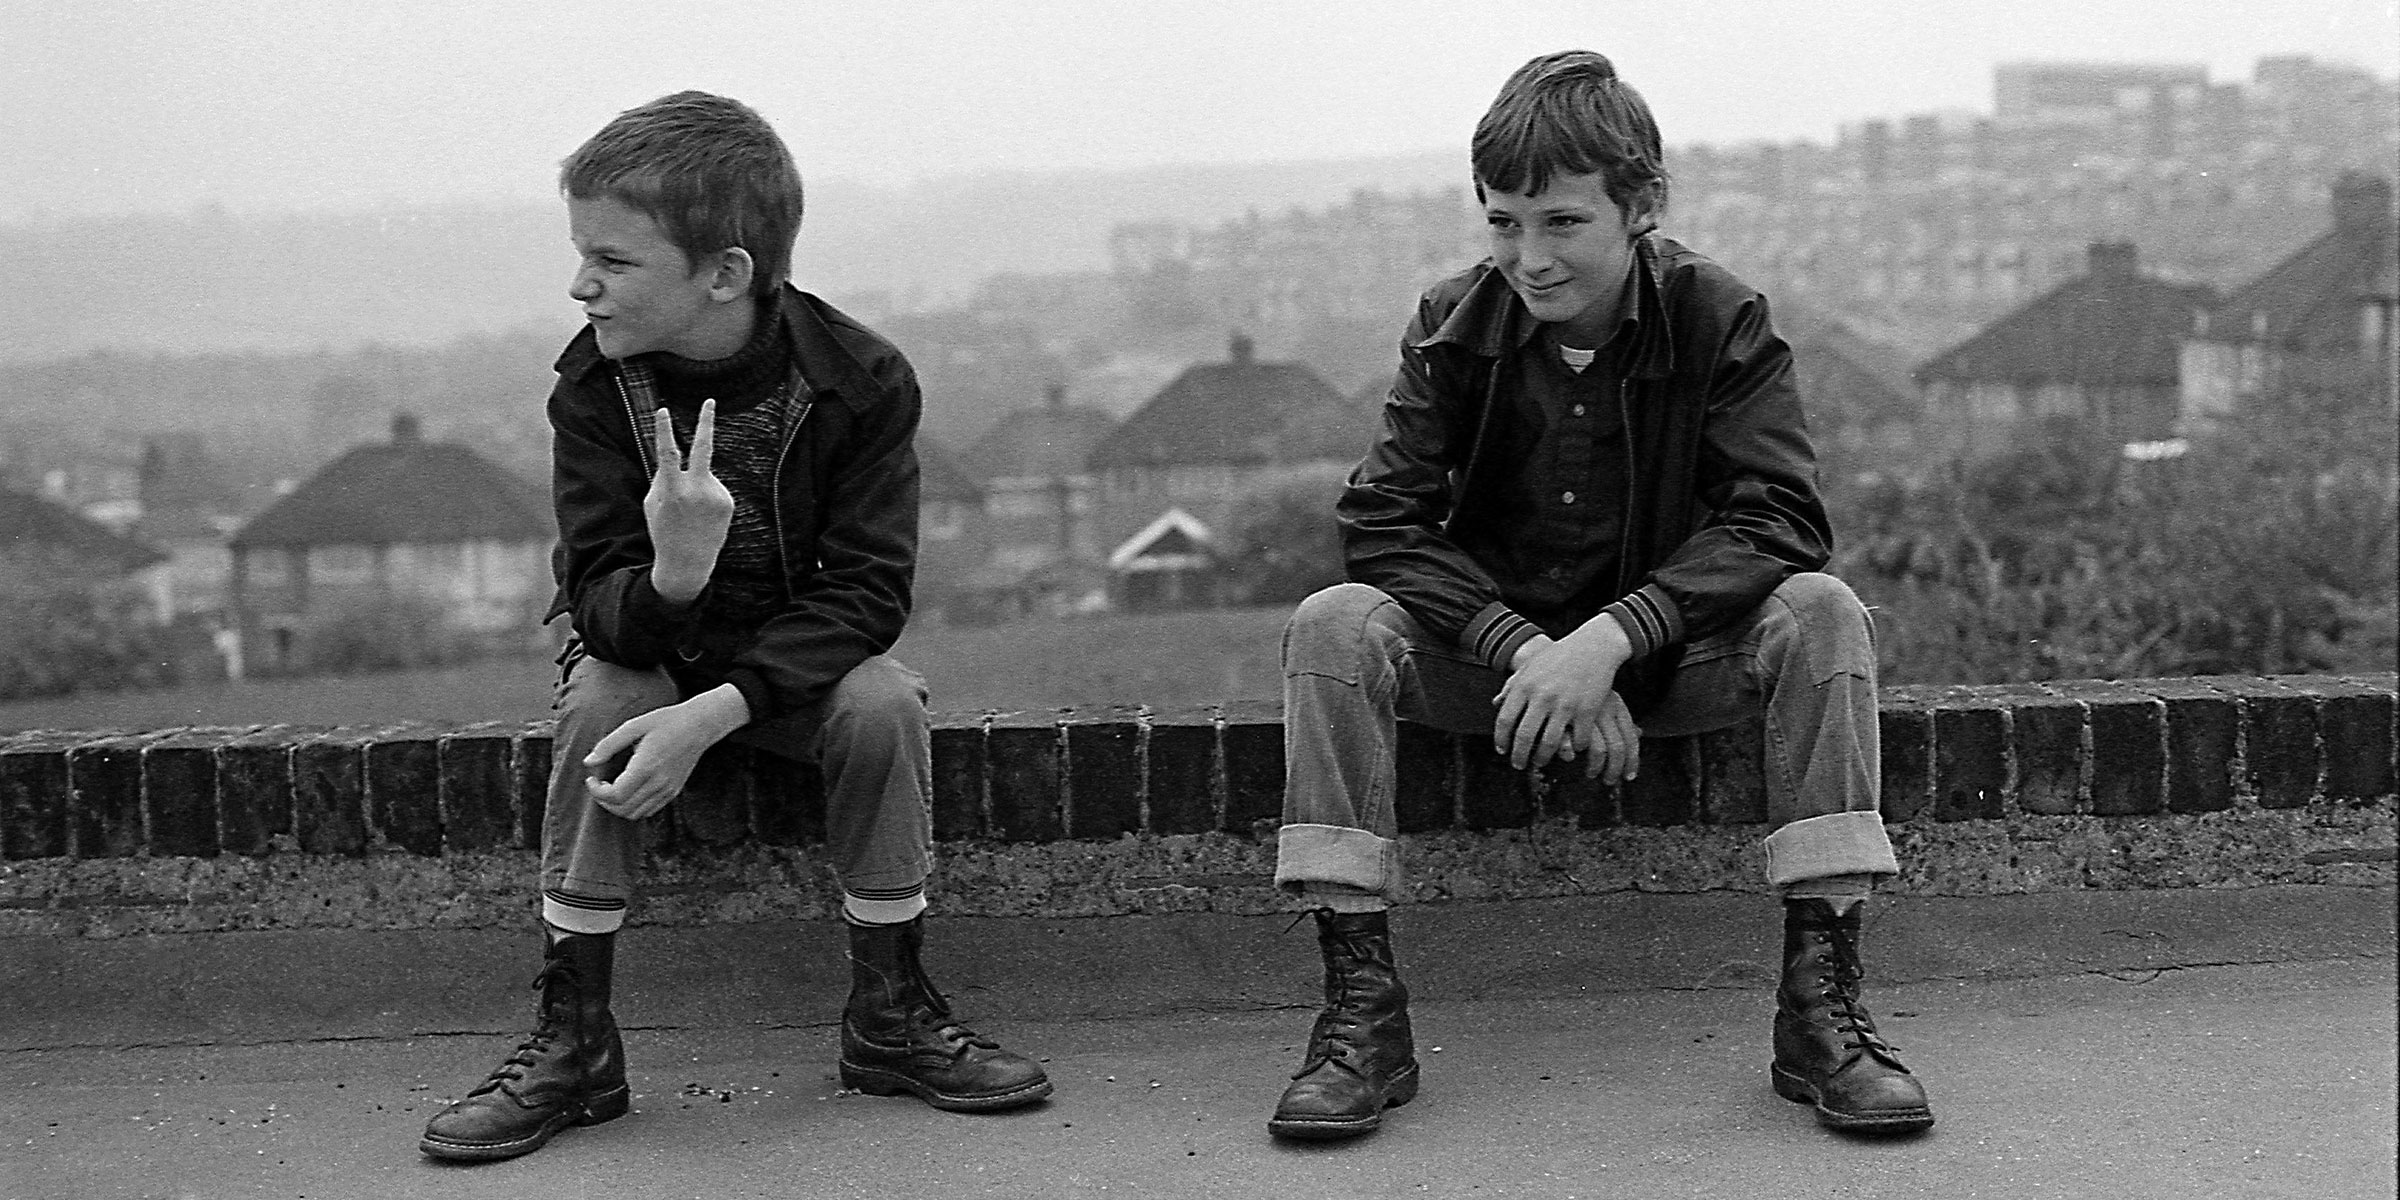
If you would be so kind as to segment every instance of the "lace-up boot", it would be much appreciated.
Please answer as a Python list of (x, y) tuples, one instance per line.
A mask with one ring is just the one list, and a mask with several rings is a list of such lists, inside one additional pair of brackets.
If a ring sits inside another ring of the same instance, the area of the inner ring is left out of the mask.
[(1820, 1123), (1839, 1130), (1901, 1134), (1925, 1129), (1935, 1122), (1923, 1087), (1897, 1058), (1897, 1048), (1883, 1041), (1861, 1000), (1862, 972), (1859, 948), (1862, 903), (1837, 916), (1830, 901), (1815, 898), (1786, 900), (1783, 967), (1774, 1032), (1773, 1087), (1779, 1096), (1814, 1106)]
[(954, 1111), (993, 1111), (1029, 1104), (1051, 1094), (1052, 1086), (1041, 1066), (975, 1033), (957, 1020), (920, 965), (924, 921), (921, 916), (899, 925), (849, 925), (853, 988), (844, 1016), (839, 1074), (843, 1086), (876, 1095), (915, 1094), (936, 1108)]
[(1362, 1135), (1378, 1128), (1385, 1108), (1407, 1104), (1417, 1094), (1419, 1075), (1407, 1005), (1408, 994), (1395, 969), (1386, 912), (1346, 914), (1323, 908), (1314, 913), (1325, 967), (1325, 1003), (1312, 1029), (1304, 1062), (1285, 1090), (1269, 1125), (1270, 1133), (1286, 1138), (1331, 1139)]
[(447, 1159), (486, 1160), (510, 1158), (537, 1150), (565, 1126), (598, 1124), (626, 1114), (629, 1104), (621, 1039), (609, 1007), (614, 935), (557, 934), (547, 949), (544, 969), (532, 984), (541, 994), (537, 1027), (481, 1084), (430, 1120), (419, 1146), (425, 1154)]

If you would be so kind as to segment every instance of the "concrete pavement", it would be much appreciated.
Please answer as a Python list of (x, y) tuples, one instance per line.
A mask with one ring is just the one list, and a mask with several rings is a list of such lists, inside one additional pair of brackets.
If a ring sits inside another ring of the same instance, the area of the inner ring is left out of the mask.
[(413, 1145), (425, 1118), (495, 1063), (527, 1025), (532, 938), (478, 931), (252, 933), (116, 939), (0, 938), (0, 1197), (23, 1200), (297, 1197), (1241, 1196), (2388, 1197), (2395, 1193), (2394, 889), (2379, 885), (1880, 900), (1868, 928), (1870, 1002), (1931, 1091), (1941, 1123), (1920, 1138), (1873, 1142), (1834, 1136), (1767, 1090), (1765, 1034), (1778, 926), (1770, 902), (1750, 894), (1640, 895), (1408, 907), (1394, 917), (1400, 961), (1414, 989), (1426, 1091), (1370, 1139), (1309, 1147), (1271, 1142), (1263, 1119), (1298, 1052), (1314, 997), (1314, 940), (1283, 918), (1208, 915), (936, 922), (929, 963), (974, 1025), (1048, 1061), (1057, 1097), (1019, 1113), (974, 1118), (838, 1091), (831, 1021), (846, 985), (835, 926), (796, 922), (629, 931), (620, 952), (620, 1001), (637, 1100), (629, 1118), (567, 1133), (529, 1158), (465, 1168), (421, 1159)]

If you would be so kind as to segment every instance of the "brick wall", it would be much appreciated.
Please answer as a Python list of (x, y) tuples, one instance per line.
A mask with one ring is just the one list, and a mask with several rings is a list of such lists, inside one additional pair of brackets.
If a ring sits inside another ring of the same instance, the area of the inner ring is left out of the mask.
[[(431, 857), (527, 850), (536, 846), (550, 746), (547, 722), (432, 728), (195, 728), (146, 732), (35, 732), (0, 738), (0, 861), (400, 853)], [(2209, 677), (1977, 687), (1887, 688), (1881, 720), (1886, 818), (1904, 828), (2027, 817), (2125, 818), (2289, 809), (2392, 797), (2395, 771), (2395, 676)], [(1278, 713), (1270, 706), (945, 715), (933, 731), (937, 839), (988, 845), (1110, 840), (1127, 835), (1262, 834), (1278, 815), (1282, 747)], [(1765, 820), (1756, 726), (1696, 738), (1645, 744), (1639, 782), (1611, 790), (1570, 771), (1534, 776), (1508, 770), (1481, 739), (1404, 728), (1399, 812), (1404, 834), (1525, 828), (1549, 817), (1583, 829), (1736, 826)], [(689, 793), (665, 812), (656, 844), (660, 850), (805, 846), (822, 837), (821, 805), (814, 779), (753, 770), (746, 751), (727, 749), (705, 762)]]

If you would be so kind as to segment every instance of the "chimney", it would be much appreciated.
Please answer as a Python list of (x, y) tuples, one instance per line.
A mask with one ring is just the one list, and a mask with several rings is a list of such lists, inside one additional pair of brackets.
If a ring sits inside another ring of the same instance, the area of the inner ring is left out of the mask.
[(2345, 171), (2332, 186), (2332, 221), (2335, 232), (2349, 234), (2363, 233), (2392, 223), (2393, 192), (2391, 180), (2365, 172)]
[(1065, 404), (1066, 386), (1059, 383), (1050, 383), (1045, 390), (1046, 407), (1050, 411), (1055, 412), (1063, 410)]
[(1252, 338), (1242, 332), (1235, 332), (1230, 339), (1230, 361), (1236, 365), (1249, 365), (1254, 360), (1254, 343)]
[(391, 436), (392, 444), (399, 446), (415, 445), (421, 441), (421, 424), (419, 418), (411, 413), (399, 412), (394, 414), (391, 424)]
[(2136, 273), (2137, 257), (2135, 243), (2128, 241), (2104, 242), (2089, 242), (2088, 253), (2089, 273), (2094, 276), (2129, 277)]

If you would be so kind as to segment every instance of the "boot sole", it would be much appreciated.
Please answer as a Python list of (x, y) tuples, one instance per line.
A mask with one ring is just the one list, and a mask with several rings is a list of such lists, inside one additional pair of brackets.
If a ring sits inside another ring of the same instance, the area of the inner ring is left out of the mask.
[(1033, 1103), (1052, 1095), (1053, 1084), (1046, 1078), (1003, 1092), (987, 1094), (947, 1093), (900, 1073), (854, 1064), (845, 1060), (839, 1064), (839, 1078), (844, 1087), (867, 1094), (882, 1096), (912, 1094), (937, 1109), (960, 1112), (984, 1112), (1004, 1110)]
[(1268, 1122), (1271, 1135), (1287, 1139), (1321, 1141), (1361, 1136), (1379, 1129), (1383, 1112), (1407, 1104), (1417, 1096), (1420, 1077), (1418, 1065), (1413, 1063), (1390, 1085), (1382, 1106), (1375, 1113), (1351, 1118), (1321, 1117), (1287, 1117), (1279, 1113)]
[(1863, 1115), (1843, 1113), (1824, 1106), (1819, 1090), (1802, 1077), (1777, 1064), (1770, 1067), (1774, 1093), (1787, 1100), (1812, 1106), (1820, 1123), (1826, 1127), (1846, 1132), (1891, 1134), (1917, 1132), (1931, 1127), (1936, 1121), (1929, 1108)]
[(539, 1149), (566, 1127), (598, 1125), (625, 1115), (630, 1109), (629, 1086), (620, 1086), (590, 1098), (579, 1108), (565, 1109), (544, 1122), (537, 1130), (525, 1137), (505, 1142), (459, 1142), (427, 1135), (420, 1141), (419, 1150), (430, 1157), (456, 1161), (494, 1161), (518, 1157)]

